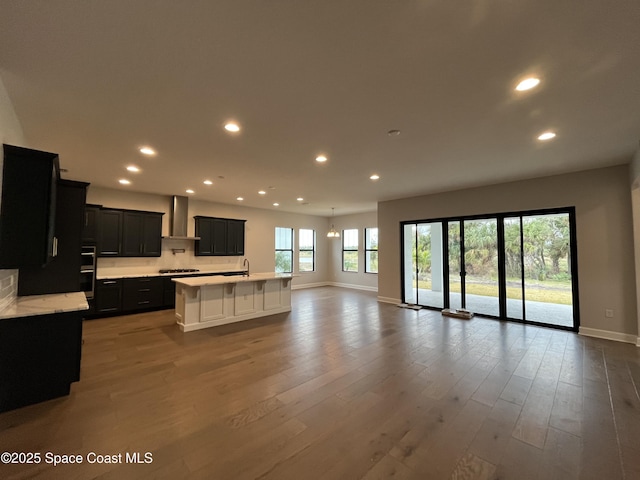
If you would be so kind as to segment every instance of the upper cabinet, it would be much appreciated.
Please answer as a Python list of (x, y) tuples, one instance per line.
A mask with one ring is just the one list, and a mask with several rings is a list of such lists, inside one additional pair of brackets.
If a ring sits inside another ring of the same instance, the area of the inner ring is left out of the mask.
[(161, 257), (162, 213), (103, 208), (99, 210), (98, 235), (98, 255), (104, 257), (110, 256), (117, 257)]
[(122, 256), (131, 256), (135, 257), (148, 256), (161, 256), (162, 214), (158, 213), (142, 212), (124, 211), (123, 216), (123, 231)]
[(236, 255), (240, 256), (244, 255), (245, 231), (245, 220), (237, 220), (229, 219), (227, 222), (227, 249), (228, 255)]
[(195, 216), (195, 235), (201, 239), (195, 241), (195, 256), (235, 256), (244, 255), (244, 235), (245, 220), (228, 219), (213, 217)]
[(100, 205), (86, 205), (84, 211), (84, 222), (82, 234), (82, 242), (86, 245), (95, 245), (98, 240), (98, 230), (100, 210)]
[(59, 160), (57, 154), (45, 152), (7, 145), (3, 145), (2, 188), (0, 215), (0, 268), (14, 268), (45, 265), (56, 255), (57, 243), (55, 236), (56, 188), (59, 177)]
[(122, 250), (122, 228), (123, 210), (105, 208), (100, 210), (98, 218), (99, 218), (98, 226), (97, 230), (98, 234), (98, 256), (121, 256)]
[(20, 267), (18, 278), (18, 296), (75, 292), (80, 291), (81, 249), (81, 240), (87, 183), (67, 180), (59, 180), (57, 188), (55, 236), (58, 240), (57, 256), (45, 266)]

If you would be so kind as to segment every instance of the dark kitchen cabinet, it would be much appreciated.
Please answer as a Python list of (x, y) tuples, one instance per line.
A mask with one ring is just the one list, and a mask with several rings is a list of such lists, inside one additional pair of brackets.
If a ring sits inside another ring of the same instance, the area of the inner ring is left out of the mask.
[(96, 281), (95, 304), (95, 312), (99, 314), (110, 313), (118, 313), (122, 311), (122, 307), (123, 279), (103, 279)]
[(245, 227), (245, 220), (235, 220), (229, 219), (227, 222), (227, 254), (240, 256), (244, 255)]
[(2, 412), (69, 394), (71, 383), (79, 380), (80, 372), (83, 311), (3, 319), (0, 323), (0, 395), (0, 412)]
[[(167, 308), (175, 308), (175, 299), (176, 285), (172, 278), (171, 276), (162, 278), (163, 282), (163, 306)], [(175, 278), (179, 278), (177, 277), (172, 277)]]
[(123, 211), (115, 209), (101, 209), (99, 213), (98, 236), (98, 256), (120, 256), (122, 251), (122, 233)]
[(213, 255), (213, 227), (211, 219), (207, 217), (195, 217), (195, 235), (200, 239), (195, 241), (195, 256), (208, 256)]
[(200, 239), (195, 241), (195, 256), (233, 256), (244, 255), (244, 230), (245, 220), (240, 220), (211, 217), (195, 216), (196, 227), (195, 232)]
[(123, 213), (122, 248), (121, 256), (147, 257), (152, 256), (161, 256), (162, 213), (125, 211)]
[(43, 266), (54, 257), (57, 242), (54, 235), (56, 200), (56, 189), (59, 178), (59, 160), (56, 154), (7, 145), (3, 145), (4, 159), (2, 169), (2, 192), (0, 212), (0, 268), (16, 268), (28, 266)]
[(81, 251), (81, 242), (87, 183), (64, 180), (60, 180), (57, 185), (55, 236), (57, 240), (57, 254), (49, 263), (44, 266), (23, 267), (19, 269), (18, 282), (18, 295), (23, 296), (29, 295), (63, 293), (80, 291)]
[(100, 210), (100, 206), (96, 205), (86, 205), (84, 211), (84, 222), (82, 236), (82, 242), (86, 245), (95, 245), (98, 241), (98, 230)]
[(164, 296), (164, 285), (162, 277), (139, 277), (137, 278), (127, 278), (123, 279), (123, 298), (122, 307), (124, 311), (133, 311), (148, 308), (158, 308), (163, 306)]
[(103, 208), (99, 210), (98, 235), (98, 255), (104, 257), (108, 256), (117, 257), (161, 257), (162, 219), (163, 213)]

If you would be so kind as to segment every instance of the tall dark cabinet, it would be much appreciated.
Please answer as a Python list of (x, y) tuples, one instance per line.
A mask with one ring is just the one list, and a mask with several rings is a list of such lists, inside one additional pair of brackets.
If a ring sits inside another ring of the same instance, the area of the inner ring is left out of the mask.
[(74, 292), (80, 291), (81, 251), (81, 241), (84, 222), (84, 210), (88, 183), (60, 179), (57, 183), (55, 229), (55, 237), (57, 241), (57, 255), (45, 266), (20, 267), (18, 278), (18, 295), (22, 296), (29, 295)]
[(54, 257), (57, 244), (54, 234), (56, 203), (56, 189), (59, 176), (59, 160), (57, 154), (8, 145), (3, 145), (2, 190), (2, 199), (0, 213), (0, 268), (17, 268), (27, 266), (43, 266)]

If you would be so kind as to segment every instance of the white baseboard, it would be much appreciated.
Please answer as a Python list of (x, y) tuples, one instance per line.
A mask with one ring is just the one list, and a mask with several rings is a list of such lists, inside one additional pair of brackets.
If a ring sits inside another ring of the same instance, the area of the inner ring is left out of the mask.
[(296, 285), (292, 285), (292, 290), (296, 290), (303, 289), (320, 287), (329, 286), (345, 288), (376, 292), (378, 291), (376, 287), (365, 286), (353, 284), (348, 284), (336, 282), (317, 282), (315, 283), (308, 283)]
[(352, 289), (376, 292), (378, 291), (377, 287), (373, 287), (353, 284), (348, 284), (336, 282), (328, 282), (328, 285), (332, 286)]
[(314, 283), (307, 283), (301, 284), (295, 285), (297, 284), (292, 284), (292, 290), (298, 290), (303, 289), (320, 287), (327, 286), (331, 286), (331, 282), (316, 282)]
[(584, 327), (579, 327), (579, 334), (581, 335), (604, 339), (621, 342), (634, 344), (640, 348), (640, 337), (635, 335), (590, 328)]
[(387, 297), (378, 296), (377, 298), (378, 302), (384, 303), (397, 304), (395, 305), (402, 303), (400, 299), (398, 299)]

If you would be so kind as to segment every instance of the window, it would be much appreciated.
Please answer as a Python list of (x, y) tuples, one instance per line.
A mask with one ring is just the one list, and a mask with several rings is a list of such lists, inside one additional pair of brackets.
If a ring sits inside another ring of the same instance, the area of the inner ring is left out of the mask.
[(275, 272), (282, 273), (292, 273), (293, 257), (293, 229), (291, 228), (275, 227)]
[(299, 272), (315, 272), (315, 231), (308, 229), (299, 229), (299, 236), (298, 244), (299, 250)]
[(365, 273), (378, 273), (378, 228), (365, 228)]
[(343, 256), (343, 266), (342, 270), (346, 272), (358, 272), (358, 229), (348, 229), (343, 231)]

